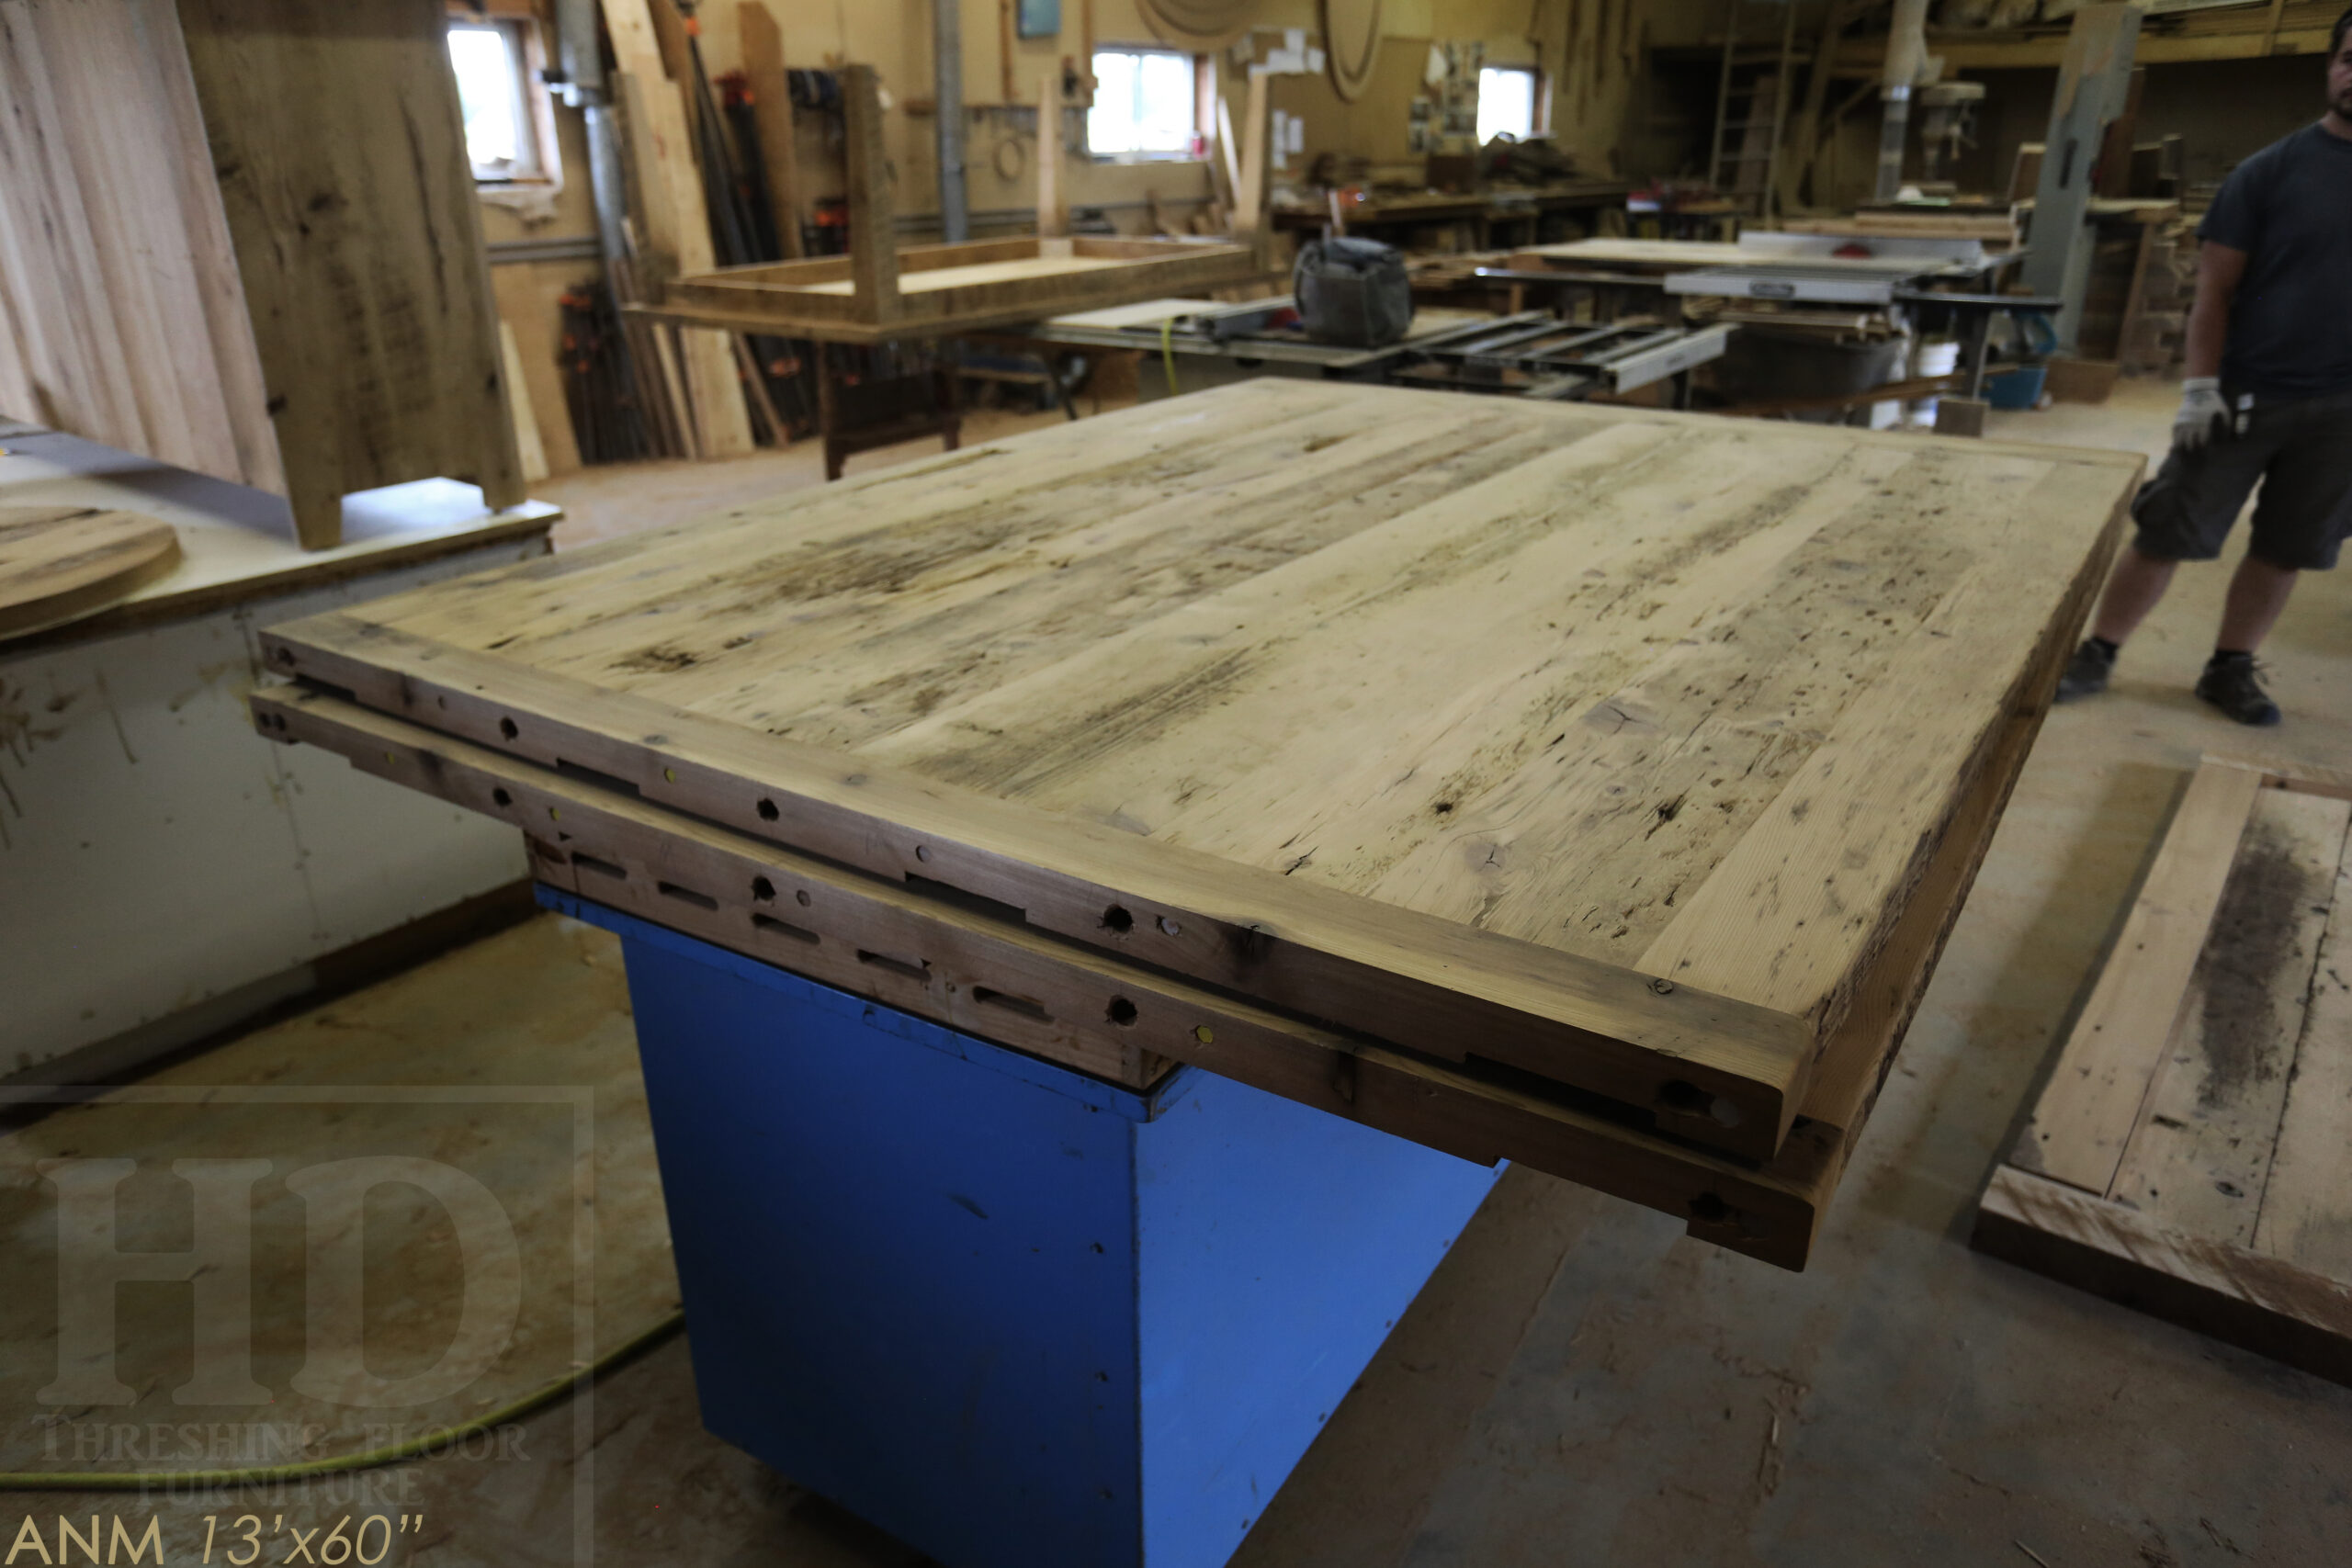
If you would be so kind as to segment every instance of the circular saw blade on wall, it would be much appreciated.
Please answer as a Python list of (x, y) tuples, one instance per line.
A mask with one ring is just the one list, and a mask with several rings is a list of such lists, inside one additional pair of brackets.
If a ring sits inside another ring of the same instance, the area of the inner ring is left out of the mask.
[(1368, 85), (1378, 52), (1381, 35), (1381, 0), (1321, 0), (1329, 76), (1336, 92), (1344, 102), (1356, 102)]
[(1251, 28), (1263, 0), (1137, 0), (1138, 8), (1146, 23), (1162, 41), (1197, 52), (1211, 52), (1227, 47)]

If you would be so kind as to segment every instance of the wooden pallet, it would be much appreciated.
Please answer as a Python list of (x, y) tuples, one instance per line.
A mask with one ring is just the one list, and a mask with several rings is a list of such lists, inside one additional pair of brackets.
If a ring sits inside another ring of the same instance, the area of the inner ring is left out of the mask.
[(2346, 860), (2352, 775), (2209, 756), (2193, 779), (2123, 930), (2026, 1130), (1985, 1192), (1973, 1239), (1979, 1249), (2342, 1382), (2352, 1383), (2352, 863)]
[[(1490, 1089), (1572, 1107), (1611, 1130), (1553, 1165), (1734, 1233), (1744, 1249), (1798, 1262), (1982, 852), (2115, 538), (2137, 458), (1600, 408), (1471, 404), (1442, 394), (1268, 379), (1038, 433), (511, 573), (275, 629), (271, 663), (377, 715), (630, 797), (640, 807), (945, 899), (975, 899), (1033, 937)], [(673, 876), (739, 927), (757, 909)], [(1653, 1175), (1594, 1174), (1634, 1146)], [(313, 738), (368, 764), (366, 742)], [(1182, 1030), (1150, 1053), (1188, 1061)], [(1692, 1180), (1743, 1180), (1740, 1201)]]

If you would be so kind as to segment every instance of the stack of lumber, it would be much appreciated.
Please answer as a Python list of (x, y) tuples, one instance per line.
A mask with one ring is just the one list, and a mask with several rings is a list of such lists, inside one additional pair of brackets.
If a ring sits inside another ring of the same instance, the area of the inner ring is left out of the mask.
[(2342, 1382), (2352, 1383), (2352, 950), (2351, 775), (2249, 760), (2209, 758), (2193, 777), (2141, 893), (2025, 1131), (1984, 1193), (1973, 1240), (1979, 1249)]
[(1483, 1163), (1507, 1156), (1678, 1215), (1697, 1237), (1800, 1268), (1991, 833), (2110, 552), (2142, 464), (2135, 457), (1269, 378), (1043, 431), (653, 534), (273, 629), (265, 659), (295, 682), (255, 696), (264, 733), (334, 749), (363, 769), (510, 821), (529, 835), (541, 878), (766, 962), (1131, 1086), (1186, 1062)]

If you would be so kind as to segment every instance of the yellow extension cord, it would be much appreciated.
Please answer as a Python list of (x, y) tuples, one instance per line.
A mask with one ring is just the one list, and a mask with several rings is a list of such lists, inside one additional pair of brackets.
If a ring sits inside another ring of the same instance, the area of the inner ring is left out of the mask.
[(243, 1470), (143, 1472), (0, 1472), (0, 1490), (124, 1491), (178, 1486), (220, 1486), (251, 1485), (367, 1470), (411, 1459), (436, 1446), (458, 1441), (529, 1414), (577, 1389), (609, 1367), (673, 1332), (684, 1322), (684, 1311), (675, 1311), (582, 1369), (546, 1384), (492, 1413), (468, 1422), (434, 1430), (417, 1438), (357, 1454)]

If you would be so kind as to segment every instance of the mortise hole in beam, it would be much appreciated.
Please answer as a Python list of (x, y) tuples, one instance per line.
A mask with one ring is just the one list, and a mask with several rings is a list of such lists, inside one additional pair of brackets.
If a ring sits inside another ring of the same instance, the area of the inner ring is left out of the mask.
[(820, 940), (818, 933), (763, 914), (754, 913), (751, 919), (755, 929), (811, 945), (819, 943)]
[(1727, 1128), (1737, 1127), (1745, 1118), (1740, 1107), (1729, 1099), (1711, 1093), (1685, 1080), (1674, 1079), (1661, 1085), (1657, 1096), (1658, 1104), (1668, 1110), (1690, 1115), (1704, 1115)]
[(492, 797), (495, 804), (503, 808), (513, 805), (513, 797), (510, 792), (503, 787), (495, 787), (492, 792)]
[(662, 895), (708, 911), (717, 911), (719, 907), (718, 900), (698, 891), (668, 882), (657, 882), (658, 890)]
[(628, 874), (623, 867), (597, 857), (575, 851), (571, 857), (572, 865), (617, 880), (626, 880)]
[(1709, 1224), (1723, 1224), (1732, 1217), (1735, 1211), (1714, 1193), (1707, 1192), (1694, 1197), (1688, 1206), (1692, 1219)]
[(776, 890), (772, 881), (763, 874), (753, 878), (751, 886), (752, 896), (759, 902), (773, 902), (776, 896)]
[(1053, 1022), (1052, 1015), (1043, 1005), (1032, 998), (1004, 993), (982, 987), (974, 986), (971, 993), (976, 1002), (1018, 1013), (1042, 1022)]
[(757, 815), (763, 820), (771, 822), (777, 820), (780, 815), (780, 810), (772, 799), (763, 798), (756, 805)]
[(1114, 997), (1109, 1002), (1105, 1015), (1108, 1021), (1123, 1027), (1134, 1025), (1138, 1016), (1138, 1010), (1131, 1000), (1123, 997)]
[(861, 949), (856, 954), (860, 963), (926, 983), (929, 979), (927, 964), (920, 961), (911, 962), (901, 958)]
[(515, 721), (510, 717), (502, 717), (499, 723), (499, 729), (503, 738), (509, 740), (515, 739), (519, 734), (519, 728)]
[(1124, 907), (1114, 904), (1105, 909), (1102, 918), (1102, 924), (1114, 932), (1123, 934), (1132, 930), (1134, 919), (1132, 914)]

